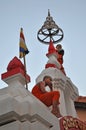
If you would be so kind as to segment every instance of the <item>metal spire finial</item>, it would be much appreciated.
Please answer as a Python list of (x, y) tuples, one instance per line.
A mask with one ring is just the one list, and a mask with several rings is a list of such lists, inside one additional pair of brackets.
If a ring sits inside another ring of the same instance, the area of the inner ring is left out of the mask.
[(50, 18), (50, 10), (48, 8), (48, 15)]
[(38, 32), (37, 36), (38, 40), (42, 42), (42, 43), (49, 44), (52, 39), (53, 43), (57, 43), (61, 41), (63, 38), (63, 32), (61, 28), (59, 28), (59, 27), (55, 22), (51, 16), (50, 14), (50, 10), (48, 8), (48, 17), (47, 15), (46, 20), (41, 28)]

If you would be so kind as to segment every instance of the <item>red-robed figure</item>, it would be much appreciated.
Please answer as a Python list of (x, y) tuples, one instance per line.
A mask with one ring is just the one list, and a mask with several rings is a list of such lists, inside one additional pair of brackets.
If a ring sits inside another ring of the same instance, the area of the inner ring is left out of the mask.
[(58, 62), (62, 65), (61, 66), (60, 70), (66, 75), (63, 65), (63, 61), (64, 51), (62, 48), (62, 45), (61, 44), (57, 44), (56, 46), (57, 58)]
[[(58, 105), (59, 105), (59, 99), (60, 95), (59, 91), (52, 91), (52, 78), (49, 76), (44, 76), (43, 81), (40, 82), (35, 85), (32, 90), (32, 94), (45, 104), (45, 105), (49, 107), (50, 106), (52, 105), (52, 111), (51, 111), (55, 116), (59, 118), (60, 116), (61, 118), (61, 116)], [(47, 92), (45, 88), (46, 86), (50, 86), (49, 87), (51, 91), (49, 92)]]

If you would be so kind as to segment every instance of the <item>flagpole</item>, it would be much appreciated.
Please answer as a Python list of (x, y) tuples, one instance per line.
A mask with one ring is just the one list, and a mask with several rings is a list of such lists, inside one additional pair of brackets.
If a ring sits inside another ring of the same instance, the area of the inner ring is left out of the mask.
[(26, 64), (25, 56), (24, 54), (23, 61), (24, 59), (24, 64), (25, 70), (24, 71), (25, 77), (26, 89), (28, 90), (27, 77)]
[(26, 88), (28, 91), (27, 78), (26, 65), (25, 55), (29, 53), (28, 49), (26, 45), (24, 36), (23, 32), (23, 28), (21, 28), (20, 33), (20, 40), (19, 44), (20, 48), (20, 53), (19, 57), (22, 58), (23, 58), (24, 62), (24, 74), (25, 78)]

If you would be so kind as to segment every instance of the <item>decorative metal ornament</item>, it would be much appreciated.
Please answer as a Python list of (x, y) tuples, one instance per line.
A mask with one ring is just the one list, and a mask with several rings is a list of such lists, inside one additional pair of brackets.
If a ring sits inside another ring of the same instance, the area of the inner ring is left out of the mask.
[(38, 32), (37, 35), (38, 40), (43, 43), (45, 44), (49, 44), (52, 39), (53, 44), (54, 43), (57, 43), (61, 41), (63, 38), (64, 37), (63, 30), (60, 28), (59, 28), (58, 24), (57, 26), (54, 20), (53, 22), (53, 18), (50, 16), (50, 12), (48, 9), (48, 16), (46, 18), (46, 22), (45, 20), (44, 24)]

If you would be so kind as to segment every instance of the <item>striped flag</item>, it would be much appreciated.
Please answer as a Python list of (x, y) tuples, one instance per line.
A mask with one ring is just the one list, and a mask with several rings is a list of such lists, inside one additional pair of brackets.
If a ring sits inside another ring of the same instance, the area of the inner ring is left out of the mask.
[(25, 56), (25, 55), (29, 53), (28, 49), (26, 45), (24, 36), (23, 32), (23, 28), (21, 28), (20, 32), (20, 36), (19, 49), (19, 58), (21, 58)]

